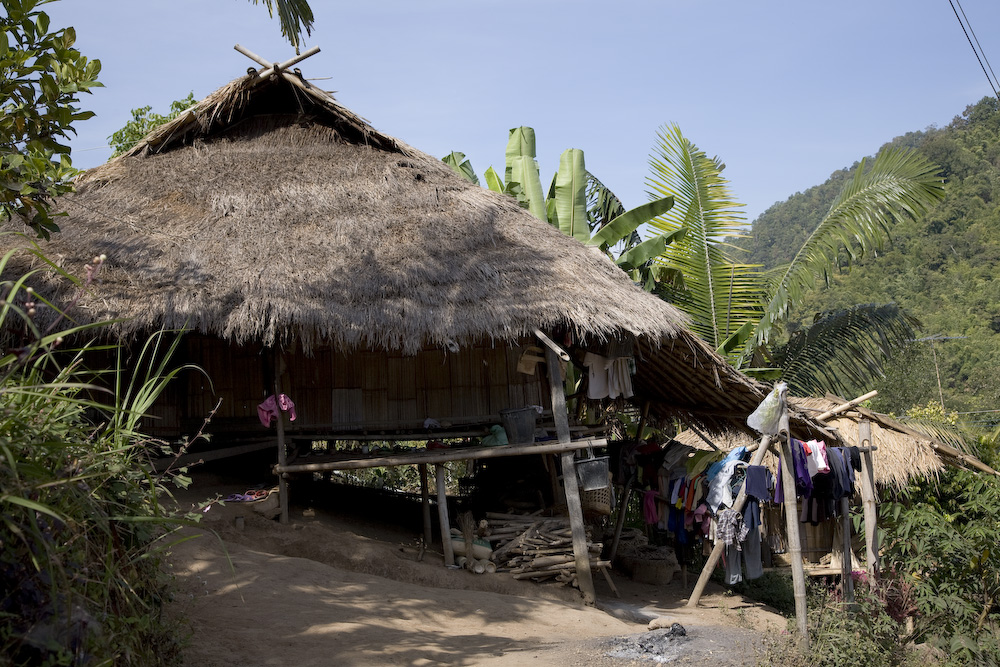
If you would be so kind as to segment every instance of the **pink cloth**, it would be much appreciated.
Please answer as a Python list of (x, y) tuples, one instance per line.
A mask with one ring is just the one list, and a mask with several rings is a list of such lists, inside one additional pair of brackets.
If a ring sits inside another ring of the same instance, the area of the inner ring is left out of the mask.
[(656, 524), (659, 520), (659, 515), (656, 501), (658, 492), (654, 490), (644, 492), (644, 504), (643, 509), (644, 515), (644, 519), (647, 524)]
[(272, 420), (278, 418), (280, 411), (288, 412), (290, 421), (295, 421), (296, 415), (294, 404), (288, 396), (284, 394), (280, 394), (277, 398), (273, 395), (265, 399), (262, 403), (258, 405), (258, 415), (261, 422), (265, 427), (269, 427)]

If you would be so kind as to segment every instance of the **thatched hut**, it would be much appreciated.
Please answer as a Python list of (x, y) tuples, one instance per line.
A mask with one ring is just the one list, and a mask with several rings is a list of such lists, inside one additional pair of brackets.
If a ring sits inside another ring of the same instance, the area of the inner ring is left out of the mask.
[[(126, 342), (161, 328), (190, 330), (181, 356), (209, 370), (216, 394), (224, 399), (213, 425), (216, 432), (239, 431), (270, 387), (261, 350), (274, 347), (288, 352), (285, 390), (300, 403), (298, 429), (413, 431), (429, 417), (453, 423), (483, 421), (505, 408), (547, 402), (547, 389), (530, 376), (515, 373), (517, 357), (537, 329), (558, 335), (570, 348), (597, 349), (616, 339), (633, 343), (637, 366), (635, 395), (650, 402), (652, 417), (680, 417), (713, 431), (741, 426), (743, 417), (757, 405), (767, 389), (739, 374), (684, 328), (684, 317), (672, 306), (639, 290), (610, 261), (528, 214), (509, 198), (469, 184), (436, 159), (379, 132), (300, 77), (284, 72), (263, 79), (251, 73), (216, 91), (179, 118), (157, 129), (127, 154), (82, 175), (75, 193), (59, 199), (62, 229), (44, 249), (51, 259), (74, 272), (100, 253), (109, 258), (98, 279), (74, 308), (77, 320), (115, 319), (111, 330)], [(164, 436), (191, 433), (215, 402), (207, 385), (195, 378), (159, 409), (156, 429)], [(62, 282), (36, 286), (56, 301), (70, 294)]]
[[(653, 419), (679, 418), (713, 432), (740, 427), (769, 389), (741, 375), (685, 328), (685, 319), (676, 308), (636, 287), (611, 261), (527, 213), (512, 199), (468, 183), (440, 161), (378, 131), (296, 73), (271, 68), (265, 76), (252, 72), (216, 91), (175, 120), (155, 130), (128, 153), (80, 176), (75, 193), (59, 198), (61, 231), (43, 249), (51, 260), (76, 273), (97, 254), (108, 257), (97, 279), (75, 303), (72, 315), (77, 321), (114, 320), (106, 330), (128, 346), (161, 328), (187, 331), (175, 359), (203, 367), (212, 382), (195, 373), (173, 386), (153, 410), (153, 434), (172, 440), (194, 434), (221, 397), (210, 428), (217, 444), (273, 443), (275, 436), (258, 422), (257, 405), (271, 393), (286, 392), (296, 403), (297, 421), (286, 425), (291, 438), (427, 438), (479, 432), (505, 409), (539, 405), (565, 421), (561, 398), (542, 372), (518, 372), (523, 353), (541, 339), (553, 339), (571, 355), (625, 348), (635, 357), (634, 398)], [(55, 303), (70, 303), (71, 287), (40, 274), (34, 287)], [(822, 432), (822, 427), (797, 413), (792, 428), (801, 438)], [(28, 256), (6, 270), (21, 271), (43, 265)]]

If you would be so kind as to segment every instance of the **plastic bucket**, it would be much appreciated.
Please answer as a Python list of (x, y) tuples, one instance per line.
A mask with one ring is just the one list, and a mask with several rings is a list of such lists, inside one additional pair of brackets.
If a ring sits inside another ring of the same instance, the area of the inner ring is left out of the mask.
[(534, 437), (537, 415), (536, 409), (532, 407), (500, 410), (501, 423), (507, 435), (508, 443), (512, 445), (530, 444), (534, 442)]
[(606, 456), (583, 459), (576, 460), (576, 470), (581, 487), (583, 491), (594, 491), (608, 487), (609, 483), (609, 458)]

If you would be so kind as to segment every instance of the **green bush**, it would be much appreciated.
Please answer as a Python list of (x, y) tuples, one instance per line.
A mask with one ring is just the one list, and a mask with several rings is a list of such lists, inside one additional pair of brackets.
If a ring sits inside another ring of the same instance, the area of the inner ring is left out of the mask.
[[(83, 350), (64, 350), (70, 337), (87, 335), (89, 327), (59, 329), (65, 320), (57, 314), (38, 324), (49, 304), (25, 286), (31, 275), (1, 286), (0, 330), (24, 334), (0, 360), (0, 629), (0, 665), (170, 665), (179, 661), (182, 634), (160, 615), (170, 587), (159, 567), (165, 533), (180, 520), (165, 513), (159, 502), (168, 480), (153, 476), (146, 464), (150, 447), (158, 446), (136, 431), (141, 415), (174, 373), (165, 371), (163, 356), (154, 344), (142, 351), (139, 374), (129, 382), (122, 371), (112, 372), (111, 388), (101, 389), (82, 368)], [(102, 263), (99, 258), (88, 270), (83, 289)], [(0, 271), (7, 266), (10, 255), (3, 258)]]

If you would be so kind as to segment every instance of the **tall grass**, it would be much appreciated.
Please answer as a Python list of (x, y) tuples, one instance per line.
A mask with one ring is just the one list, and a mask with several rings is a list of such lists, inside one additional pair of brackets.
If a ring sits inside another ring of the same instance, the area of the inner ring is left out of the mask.
[[(166, 665), (178, 663), (182, 637), (177, 628), (164, 620), (162, 612), (169, 588), (159, 566), (165, 533), (184, 518), (170, 515), (159, 504), (167, 481), (153, 476), (147, 461), (159, 444), (140, 434), (139, 419), (176, 373), (165, 366), (171, 346), (160, 347), (162, 333), (143, 349), (138, 370), (131, 374), (120, 366), (111, 370), (109, 384), (86, 370), (83, 361), (94, 345), (69, 346), (99, 333), (99, 326), (72, 326), (68, 315), (29, 288), (35, 273), (0, 284), (0, 332), (12, 340), (0, 366), (0, 665)], [(86, 267), (84, 279), (76, 279), (53, 266), (36, 247), (32, 252), (51, 270), (85, 290), (98, 274), (103, 258)], [(0, 270), (5, 274), (13, 252), (0, 259)]]

